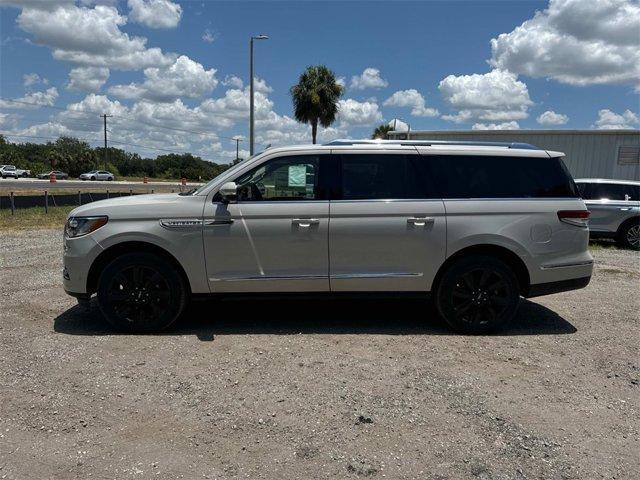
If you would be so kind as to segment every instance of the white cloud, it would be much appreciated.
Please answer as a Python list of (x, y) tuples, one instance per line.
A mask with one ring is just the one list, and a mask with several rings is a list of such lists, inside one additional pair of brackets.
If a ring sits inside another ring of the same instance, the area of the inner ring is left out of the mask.
[(438, 88), (444, 99), (457, 113), (453, 115), (443, 115), (443, 119), (460, 123), (477, 120), (497, 122), (516, 120), (527, 118), (528, 114), (528, 107), (533, 103), (530, 99), (527, 87), (524, 83), (518, 80), (515, 74), (501, 70), (493, 70), (485, 74), (478, 74), (455, 76), (451, 74), (441, 81)]
[(222, 82), (222, 85), (229, 87), (232, 87), (238, 89), (242, 89), (243, 87), (243, 80), (240, 78), (234, 75), (227, 75)]
[(201, 38), (204, 42), (208, 43), (212, 43), (217, 39), (218, 35), (217, 33), (210, 30), (211, 29), (206, 29)]
[(618, 114), (608, 109), (603, 109), (598, 112), (598, 118), (592, 128), (603, 129), (632, 129), (640, 127), (640, 120), (638, 115), (629, 110), (627, 110), (621, 114)]
[(273, 90), (266, 82), (266, 81), (260, 78), (256, 77), (254, 79), (254, 90), (257, 92), (267, 93), (271, 93)]
[(100, 67), (79, 67), (71, 70), (69, 74), (69, 82), (66, 87), (70, 90), (88, 92), (98, 92), (109, 78), (110, 72), (108, 68)]
[(177, 58), (173, 65), (167, 68), (148, 68), (144, 70), (145, 80), (142, 84), (134, 83), (126, 85), (116, 85), (110, 88), (109, 92), (116, 96), (127, 99), (146, 99), (163, 102), (171, 101), (181, 97), (186, 98), (198, 98), (209, 93), (219, 84), (215, 76), (216, 69), (205, 70), (201, 64), (184, 55)]
[(342, 127), (365, 126), (373, 124), (382, 121), (382, 115), (379, 109), (378, 104), (370, 101), (360, 102), (353, 99), (338, 100), (338, 110), (337, 119), (340, 123)]
[(551, 0), (547, 9), (539, 12), (509, 33), (504, 33), (491, 40), (492, 57), (489, 63), (494, 67), (534, 77), (545, 77), (573, 85), (608, 84), (626, 84), (639, 85), (640, 71), (640, 5), (637, 0)]
[(388, 86), (388, 82), (380, 77), (380, 69), (370, 67), (365, 69), (361, 75), (357, 76), (353, 76), (351, 79), (351, 88), (358, 90), (363, 90), (369, 88), (379, 89)]
[(563, 125), (567, 123), (570, 118), (566, 115), (557, 113), (553, 111), (546, 111), (538, 116), (536, 120), (538, 124), (545, 125)]
[(520, 129), (519, 124), (515, 121), (511, 121), (509, 122), (484, 124), (485, 123), (475, 123), (472, 127), (473, 130), (511, 130)]
[(50, 106), (54, 105), (56, 100), (58, 97), (58, 91), (54, 86), (44, 91), (37, 91), (29, 93), (20, 98), (16, 98), (15, 101), (7, 100), (0, 100), (0, 107), (5, 108), (14, 108), (18, 109), (31, 108), (37, 108), (41, 106)]
[(426, 107), (426, 102), (422, 94), (420, 94), (416, 89), (405, 90), (397, 91), (383, 103), (384, 106), (401, 107), (411, 107), (411, 115), (421, 117), (433, 117), (439, 114), (438, 110)]
[(343, 76), (341, 76), (336, 79), (336, 84), (337, 84), (342, 87), (346, 87), (346, 78)]
[(177, 26), (181, 18), (182, 12), (182, 7), (178, 4), (174, 3), (170, 0), (128, 0), (128, 5), (130, 9), (130, 17), (132, 21), (143, 24), (152, 28), (173, 28)]
[(49, 81), (45, 78), (41, 77), (36, 73), (32, 73), (28, 74), (24, 74), (23, 77), (23, 86), (28, 87), (39, 84), (48, 85)]
[(115, 7), (100, 5), (90, 8), (66, 4), (54, 8), (48, 3), (37, 3), (37, 8), (25, 7), (16, 20), (21, 29), (33, 35), (37, 44), (50, 47), (54, 58), (83, 66), (91, 66), (130, 70), (135, 70), (155, 66), (165, 66), (170, 64), (176, 59), (174, 54), (165, 54), (158, 48), (147, 48), (145, 37), (131, 37), (119, 29), (126, 23), (126, 17), (120, 15)]

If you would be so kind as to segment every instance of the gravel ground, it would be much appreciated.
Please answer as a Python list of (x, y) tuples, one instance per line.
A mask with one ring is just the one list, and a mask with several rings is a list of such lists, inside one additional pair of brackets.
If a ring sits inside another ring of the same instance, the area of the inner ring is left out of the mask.
[(263, 478), (296, 479), (318, 478), (525, 479), (636, 478), (640, 444), (640, 362), (638, 353), (640, 257), (635, 253), (610, 249), (596, 250), (596, 274), (587, 289), (522, 302), (516, 322), (501, 335), (473, 337), (451, 335), (423, 301), (290, 301), (272, 300), (201, 302), (192, 305), (178, 329), (160, 336), (117, 335), (104, 324), (95, 306), (86, 313), (61, 288), (61, 234), (60, 230), (3, 234), (0, 243), (0, 478), (16, 479), (37, 478)]

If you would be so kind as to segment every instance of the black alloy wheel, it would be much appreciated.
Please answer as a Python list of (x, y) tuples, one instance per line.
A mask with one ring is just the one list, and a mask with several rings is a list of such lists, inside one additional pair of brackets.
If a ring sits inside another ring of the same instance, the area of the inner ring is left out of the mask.
[(98, 285), (98, 303), (107, 320), (118, 329), (131, 332), (157, 332), (170, 326), (182, 312), (186, 303), (187, 291), (183, 280), (180, 275), (170, 263), (155, 255), (146, 253), (131, 253), (117, 258), (106, 267), (100, 277)]
[(436, 305), (439, 312), (448, 324), (458, 331), (473, 334), (488, 333), (495, 330), (514, 317), (520, 298), (518, 281), (512, 270), (502, 261), (494, 257), (475, 255), (463, 258), (454, 264), (444, 273), (436, 292)]

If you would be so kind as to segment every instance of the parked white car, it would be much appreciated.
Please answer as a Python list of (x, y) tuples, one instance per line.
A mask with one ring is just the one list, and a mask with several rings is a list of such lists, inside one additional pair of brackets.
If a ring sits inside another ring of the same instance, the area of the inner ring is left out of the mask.
[(478, 144), (417, 141), (368, 141), (364, 140), (272, 149), (238, 164), (190, 194), (141, 195), (94, 202), (77, 208), (68, 216), (64, 238), (64, 289), (84, 303), (96, 292), (98, 305), (108, 321), (120, 329), (147, 332), (168, 327), (178, 318), (192, 294), (219, 295), (260, 292), (333, 294), (353, 292), (430, 294), (440, 314), (455, 330), (476, 333), (493, 331), (513, 318), (520, 299), (586, 287), (592, 274), (593, 260), (588, 251), (588, 211), (559, 154), (522, 144)]
[(16, 168), (16, 172), (19, 178), (20, 177), (25, 178), (31, 176), (31, 170), (22, 169)]
[(591, 213), (589, 225), (591, 238), (612, 238), (622, 247), (640, 250), (640, 181), (635, 181), (604, 179), (599, 178), (593, 179), (585, 179), (575, 180), (587, 207)]
[(2, 165), (0, 168), (0, 175), (3, 179), (9, 177), (17, 179), (19, 176), (18, 171), (15, 166), (11, 165)]
[(112, 181), (116, 178), (113, 174), (107, 171), (95, 170), (89, 172), (81, 174), (78, 178), (82, 180), (86, 180), (97, 181), (95, 180), (104, 181)]

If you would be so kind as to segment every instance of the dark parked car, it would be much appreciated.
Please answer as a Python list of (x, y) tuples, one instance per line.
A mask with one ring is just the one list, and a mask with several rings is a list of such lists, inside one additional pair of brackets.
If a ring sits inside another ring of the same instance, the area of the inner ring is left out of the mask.
[(43, 173), (39, 175), (38, 176), (39, 179), (49, 179), (52, 173), (53, 174), (54, 174), (57, 180), (69, 179), (69, 175), (67, 173), (60, 171), (48, 171), (50, 172)]

